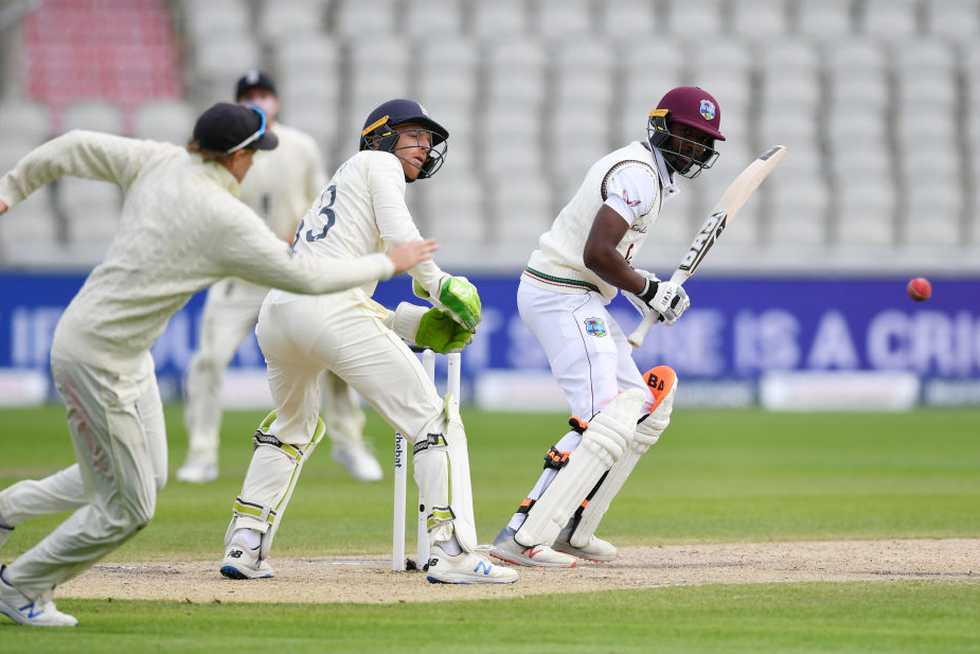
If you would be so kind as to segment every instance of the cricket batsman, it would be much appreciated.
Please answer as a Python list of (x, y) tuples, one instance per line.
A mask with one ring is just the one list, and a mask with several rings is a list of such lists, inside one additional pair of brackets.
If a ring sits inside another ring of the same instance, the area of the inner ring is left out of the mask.
[(152, 519), (158, 492), (166, 483), (167, 463), (164, 417), (150, 349), (174, 314), (199, 290), (228, 276), (297, 293), (321, 294), (361, 286), (406, 270), (429, 258), (435, 244), (417, 240), (389, 251), (338, 260), (293, 252), (265, 223), (235, 197), (257, 150), (273, 150), (278, 142), (261, 109), (219, 102), (197, 118), (191, 143), (186, 147), (75, 130), (37, 147), (0, 179), (0, 213), (7, 211), (40, 187), (68, 175), (117, 183), (125, 195), (119, 231), (103, 261), (93, 270), (60, 319), (52, 339), (51, 366), (54, 383), (67, 408), (68, 426), (79, 463), (42, 480), (19, 482), (0, 493), (0, 546), (17, 524), (32, 516), (74, 509), (74, 513), (44, 539), (8, 565), (0, 567), (0, 612), (20, 624), (42, 627), (75, 626), (78, 620), (58, 610), (52, 600), (54, 588), (78, 575), (124, 543)]
[(603, 515), (642, 455), (655, 444), (669, 424), (677, 378), (669, 366), (659, 366), (641, 375), (633, 359), (625, 335), (606, 307), (621, 290), (643, 316), (652, 311), (669, 326), (675, 323), (691, 304), (683, 287), (632, 266), (632, 261), (659, 216), (663, 202), (676, 194), (675, 174), (692, 179), (718, 159), (713, 142), (725, 139), (720, 131), (720, 109), (712, 95), (697, 87), (679, 87), (668, 92), (648, 117), (647, 138), (611, 152), (590, 167), (581, 186), (539, 241), (521, 277), (517, 298), (520, 317), (544, 348), (552, 371), (572, 411), (571, 428), (547, 451), (543, 474), (495, 540), (492, 556), (517, 565), (572, 568), (578, 559), (610, 561), (618, 554), (615, 546), (594, 535)]
[[(256, 333), (267, 364), (270, 387), (276, 408), (259, 426), (254, 436), (254, 452), (226, 534), (221, 574), (232, 579), (254, 579), (274, 576), (268, 558), (275, 535), (305, 461), (309, 458), (326, 429), (318, 416), (320, 375), (328, 369), (347, 382), (414, 446), (414, 473), (425, 507), (431, 550), (427, 579), (434, 583), (512, 583), (518, 579), (515, 570), (491, 563), (478, 549), (470, 479), (467, 440), (456, 397), (442, 399), (406, 341), (441, 353), (464, 348), (481, 320), (481, 305), (477, 290), (466, 278), (449, 275), (429, 260), (410, 270), (416, 295), (432, 303), (432, 309), (402, 302), (393, 313), (372, 300), (376, 284), (372, 281), (354, 289), (311, 298), (283, 291), (270, 291), (261, 308)], [(341, 165), (299, 225), (293, 245), (301, 255), (354, 261), (397, 243), (416, 241), (421, 237), (405, 202), (406, 184), (433, 176), (444, 163), (449, 133), (414, 100), (398, 99), (383, 103), (368, 115), (360, 136), (360, 151)]]
[[(217, 479), (221, 416), (220, 395), (225, 370), (238, 347), (253, 332), (262, 302), (269, 289), (233, 278), (218, 281), (209, 289), (201, 320), (198, 347), (190, 362), (186, 383), (185, 418), (189, 440), (187, 459), (175, 474), (178, 482), (205, 483)], [(250, 70), (237, 81), (235, 97), (237, 103), (259, 106), (266, 114), (269, 125), (280, 141), (276, 149), (257, 153), (253, 164), (241, 186), (240, 199), (266, 221), (272, 231), (284, 241), (290, 242), (299, 219), (311, 205), (326, 182), (321, 154), (313, 137), (278, 121), (280, 105), (274, 81), (262, 71)], [(323, 417), (332, 445), (331, 456), (357, 480), (376, 481), (383, 477), (382, 468), (363, 440), (365, 417), (351, 388), (331, 374), (323, 383)]]

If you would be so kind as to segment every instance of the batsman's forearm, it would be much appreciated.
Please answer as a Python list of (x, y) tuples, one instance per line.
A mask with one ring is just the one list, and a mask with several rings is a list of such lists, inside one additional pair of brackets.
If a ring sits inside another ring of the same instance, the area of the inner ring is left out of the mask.
[(613, 248), (607, 250), (587, 253), (584, 262), (587, 267), (607, 283), (620, 289), (636, 294), (642, 292), (646, 284), (645, 278), (634, 271), (618, 251)]

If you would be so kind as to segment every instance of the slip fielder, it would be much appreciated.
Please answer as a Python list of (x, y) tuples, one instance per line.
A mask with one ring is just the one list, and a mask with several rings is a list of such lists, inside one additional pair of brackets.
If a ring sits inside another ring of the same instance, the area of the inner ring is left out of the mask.
[[(175, 472), (178, 481), (204, 484), (217, 478), (221, 416), (220, 395), (225, 370), (238, 347), (254, 329), (262, 302), (269, 289), (236, 278), (218, 281), (209, 289), (201, 318), (198, 347), (189, 364), (185, 388), (185, 418), (189, 444), (186, 462)], [(316, 198), (326, 181), (320, 151), (313, 137), (278, 121), (280, 105), (274, 81), (264, 73), (251, 69), (237, 81), (235, 95), (236, 103), (258, 105), (267, 115), (270, 128), (280, 140), (276, 150), (259, 153), (241, 186), (240, 199), (266, 221), (272, 231), (285, 242), (291, 241), (299, 220)], [(351, 388), (330, 373), (323, 384), (323, 417), (332, 446), (331, 456), (357, 480), (376, 481), (383, 477), (382, 468), (364, 442), (363, 431), (365, 417)]]
[(19, 482), (0, 493), (0, 546), (18, 522), (37, 515), (74, 510), (52, 533), (0, 571), (0, 612), (21, 624), (36, 626), (75, 626), (76, 619), (57, 610), (51, 598), (56, 587), (81, 573), (129, 539), (153, 518), (157, 493), (166, 483), (167, 463), (164, 418), (150, 349), (171, 318), (194, 293), (228, 276), (297, 293), (326, 293), (386, 278), (427, 258), (434, 244), (420, 241), (394, 250), (387, 256), (377, 253), (341, 262), (293, 253), (252, 211), (234, 197), (257, 149), (275, 149), (278, 138), (266, 129), (266, 117), (260, 109), (220, 103), (203, 113), (195, 124), (192, 143), (186, 147), (74, 130), (33, 150), (0, 180), (0, 214), (42, 186), (69, 174), (118, 184), (126, 194), (118, 232), (103, 262), (94, 269), (59, 321), (52, 342), (51, 365), (54, 382), (67, 408), (68, 424), (78, 463), (43, 480)]
[[(478, 551), (470, 479), (467, 441), (456, 398), (442, 399), (405, 340), (442, 352), (464, 347), (479, 322), (481, 309), (476, 288), (463, 277), (453, 277), (429, 260), (410, 270), (416, 294), (435, 306), (431, 310), (403, 302), (393, 313), (372, 300), (376, 284), (320, 297), (304, 297), (281, 291), (270, 292), (263, 303), (256, 331), (266, 362), (275, 409), (260, 425), (254, 436), (255, 451), (225, 537), (226, 548), (219, 572), (232, 579), (253, 579), (273, 576), (268, 560), (273, 540), (303, 466), (325, 430), (318, 416), (318, 379), (325, 368), (345, 380), (414, 446), (414, 473), (425, 507), (431, 555), (427, 578), (434, 583), (512, 583), (518, 578), (514, 570), (493, 564)], [(443, 164), (449, 133), (415, 101), (400, 99), (383, 103), (368, 116), (361, 134), (360, 151), (341, 165), (299, 225), (293, 245), (299, 252), (317, 257), (348, 260), (384, 250), (385, 245), (420, 239), (419, 233), (405, 202), (406, 183), (431, 177)]]
[(664, 201), (677, 193), (674, 175), (693, 178), (716, 161), (715, 140), (724, 140), (720, 128), (720, 110), (713, 96), (697, 87), (679, 87), (668, 92), (648, 117), (647, 138), (614, 151), (592, 165), (580, 187), (540, 240), (522, 275), (517, 296), (521, 318), (545, 350), (552, 371), (572, 410), (571, 428), (545, 455), (544, 471), (517, 511), (496, 537), (492, 555), (513, 564), (546, 567), (574, 567), (578, 558), (608, 562), (616, 556), (616, 547), (594, 535), (599, 522), (641, 456), (658, 440), (669, 423), (677, 377), (669, 366), (658, 366), (642, 376), (631, 356), (632, 351), (619, 325), (604, 307), (622, 290), (642, 315), (653, 312), (668, 324), (674, 324), (691, 304), (683, 287), (632, 267), (631, 262), (657, 220)]

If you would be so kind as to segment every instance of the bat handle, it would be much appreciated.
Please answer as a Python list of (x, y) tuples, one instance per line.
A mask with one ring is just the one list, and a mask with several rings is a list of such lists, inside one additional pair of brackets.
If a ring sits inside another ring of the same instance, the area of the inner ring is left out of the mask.
[[(654, 311), (649, 311), (641, 322), (628, 337), (629, 344), (635, 349), (641, 346), (649, 330), (657, 322), (658, 316)], [(681, 286), (688, 278), (690, 274), (678, 269), (671, 276), (670, 281)]]
[(633, 348), (637, 348), (641, 346), (650, 328), (652, 327), (656, 320), (656, 315), (653, 311), (649, 311), (641, 322), (628, 337), (628, 341)]

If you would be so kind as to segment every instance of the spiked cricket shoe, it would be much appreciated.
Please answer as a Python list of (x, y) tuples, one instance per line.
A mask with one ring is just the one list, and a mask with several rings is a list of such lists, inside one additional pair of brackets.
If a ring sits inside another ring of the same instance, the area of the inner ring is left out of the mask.
[(59, 611), (49, 597), (42, 597), (35, 600), (29, 599), (11, 585), (7, 583), (3, 576), (4, 565), (0, 570), (0, 612), (19, 624), (36, 627), (72, 627), (78, 624), (77, 618)]
[(505, 527), (498, 535), (490, 552), (493, 557), (511, 564), (532, 567), (571, 568), (576, 566), (576, 558), (555, 550), (545, 544), (532, 547), (525, 547), (514, 540), (515, 531), (509, 527)]
[(513, 583), (518, 580), (518, 573), (510, 568), (494, 564), (489, 559), (474, 552), (463, 552), (454, 556), (449, 555), (438, 545), (432, 545), (427, 571), (427, 580), (431, 583), (464, 584), (504, 584)]
[(254, 548), (250, 548), (233, 540), (228, 547), (219, 571), (226, 578), (239, 580), (269, 578), (274, 577), (274, 571), (267, 561), (260, 558), (261, 546)]
[(611, 543), (593, 535), (585, 547), (576, 547), (570, 543), (571, 531), (566, 529), (560, 533), (554, 545), (554, 550), (582, 559), (597, 562), (608, 562), (614, 560), (618, 554), (617, 548)]

